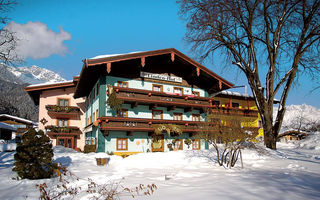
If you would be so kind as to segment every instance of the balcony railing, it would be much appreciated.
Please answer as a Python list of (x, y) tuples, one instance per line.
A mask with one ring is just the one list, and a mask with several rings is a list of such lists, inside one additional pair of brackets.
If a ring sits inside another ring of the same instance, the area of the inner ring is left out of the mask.
[[(183, 132), (186, 133), (195, 133), (204, 131), (200, 128), (208, 122), (198, 121), (193, 121), (171, 120), (152, 119), (138, 118), (134, 118), (112, 117), (101, 117), (99, 118), (100, 124), (100, 130), (106, 133), (104, 134), (107, 135), (109, 130), (110, 131), (124, 131), (131, 132), (135, 131), (150, 132), (154, 132), (155, 129), (154, 129), (153, 125), (160, 124), (174, 124), (183, 126)], [(256, 131), (260, 128), (254, 127), (249, 127), (248, 130)], [(217, 129), (213, 129), (212, 131), (213, 133), (218, 131), (218, 127), (217, 125)], [(212, 122), (211, 124), (216, 124), (216, 122)]]
[(168, 110), (178, 107), (192, 110), (193, 108), (198, 109), (205, 109), (210, 107), (212, 99), (204, 97), (199, 97), (192, 95), (180, 95), (172, 93), (159, 92), (155, 91), (143, 90), (130, 88), (114, 87), (118, 98), (128, 103), (133, 107), (137, 106), (138, 104), (145, 105), (150, 105), (163, 106), (168, 107)]
[(183, 108), (186, 113), (194, 109), (198, 109), (202, 112), (211, 110), (214, 113), (225, 115), (232, 115), (252, 117), (258, 117), (258, 111), (249, 109), (239, 108), (234, 108), (218, 106), (212, 105), (214, 98), (202, 97), (191, 95), (180, 95), (176, 94), (153, 91), (137, 89), (132, 88), (114, 87), (118, 98), (126, 103), (131, 104), (132, 109), (139, 104), (144, 105), (149, 105), (150, 109), (158, 106), (162, 106), (167, 107), (167, 111), (174, 110), (176, 107)]
[(72, 126), (68, 126), (64, 127), (54, 126), (50, 125), (45, 127), (46, 131), (46, 133), (50, 136), (64, 135), (77, 136), (81, 134), (79, 127)]
[(68, 106), (50, 105), (46, 105), (46, 109), (48, 110), (48, 114), (51, 116), (56, 117), (75, 117), (79, 116), (80, 112), (80, 108), (75, 106)]
[(215, 115), (230, 116), (236, 116), (253, 117), (258, 117), (258, 111), (256, 110), (252, 110), (240, 108), (220, 107), (222, 106), (213, 106), (211, 110), (211, 113)]

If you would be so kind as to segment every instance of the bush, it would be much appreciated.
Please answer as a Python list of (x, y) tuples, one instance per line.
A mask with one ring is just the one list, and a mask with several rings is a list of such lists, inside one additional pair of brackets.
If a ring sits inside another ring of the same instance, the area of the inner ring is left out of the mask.
[(57, 167), (57, 165), (53, 163), (53, 152), (52, 145), (50, 140), (41, 130), (38, 132), (33, 129), (29, 129), (28, 132), (23, 135), (21, 139), (21, 143), (18, 143), (15, 155), (14, 156), (15, 161), (13, 171), (17, 172), (18, 176), (23, 179), (27, 178), (28, 179), (37, 179), (48, 178), (52, 177)]
[(84, 153), (96, 152), (96, 145), (92, 145), (86, 144), (84, 147)]

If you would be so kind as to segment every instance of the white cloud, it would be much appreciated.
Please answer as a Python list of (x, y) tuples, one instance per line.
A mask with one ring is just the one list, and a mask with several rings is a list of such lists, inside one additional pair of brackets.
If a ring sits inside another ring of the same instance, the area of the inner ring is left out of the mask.
[(16, 52), (19, 57), (24, 59), (30, 57), (36, 59), (44, 58), (48, 57), (53, 54), (63, 55), (69, 51), (66, 46), (63, 42), (71, 39), (71, 34), (65, 31), (61, 27), (59, 34), (49, 29), (46, 24), (39, 22), (29, 22), (26, 24), (19, 24), (14, 22), (10, 22), (6, 28), (11, 31), (14, 32), (19, 40), (17, 44)]

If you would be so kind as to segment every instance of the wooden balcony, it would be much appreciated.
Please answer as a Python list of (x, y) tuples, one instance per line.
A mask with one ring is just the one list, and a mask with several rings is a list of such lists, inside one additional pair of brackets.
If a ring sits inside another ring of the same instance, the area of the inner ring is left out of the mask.
[(149, 105), (149, 109), (155, 108), (159, 106), (167, 107), (167, 111), (173, 110), (176, 108), (184, 108), (184, 112), (188, 112), (194, 109), (199, 109), (201, 113), (210, 110), (214, 113), (224, 115), (231, 115), (251, 117), (258, 117), (258, 110), (253, 110), (241, 108), (234, 108), (218, 106), (212, 105), (214, 98), (202, 97), (191, 95), (177, 95), (170, 93), (159, 92), (155, 91), (143, 90), (130, 88), (118, 87), (114, 87), (118, 98), (122, 100), (126, 103), (131, 104), (131, 109), (139, 105)]
[(49, 125), (50, 126), (45, 126), (46, 132), (46, 134), (50, 136), (50, 137), (63, 136), (75, 136), (80, 137), (81, 132), (79, 128), (80, 127), (71, 126), (61, 127)]
[(132, 109), (133, 108), (139, 105), (149, 105), (150, 109), (160, 106), (167, 107), (167, 111), (173, 110), (176, 108), (184, 108), (185, 112), (193, 111), (191, 110), (196, 109), (200, 109), (202, 112), (211, 107), (212, 98), (199, 97), (192, 95), (180, 95), (171, 93), (167, 93), (154, 91), (144, 90), (129, 88), (118, 87), (114, 87), (117, 94), (117, 97), (127, 103), (131, 104)]
[(249, 117), (253, 117), (257, 118), (258, 116), (258, 111), (256, 110), (252, 110), (240, 108), (220, 107), (222, 106), (213, 106), (211, 110), (211, 113), (218, 116), (240, 116)]
[(48, 110), (48, 115), (55, 118), (77, 118), (81, 114), (80, 109), (79, 107), (73, 106), (66, 106), (50, 105), (46, 105), (46, 109)]
[[(182, 125), (183, 127), (183, 132), (186, 133), (196, 133), (204, 131), (199, 127), (207, 122), (195, 121), (170, 120), (153, 119), (137, 118), (110, 117), (101, 117), (99, 118), (100, 124), (100, 129), (106, 136), (108, 135), (108, 131), (126, 131), (128, 135), (129, 134), (133, 132), (141, 131), (142, 132), (149, 132), (153, 133), (154, 129), (152, 125), (159, 124), (171, 124)], [(252, 127), (247, 129), (250, 130), (256, 131), (259, 129), (257, 128)], [(218, 131), (218, 126), (217, 129), (213, 129), (212, 131), (213, 133)], [(216, 123), (211, 123), (214, 124)]]

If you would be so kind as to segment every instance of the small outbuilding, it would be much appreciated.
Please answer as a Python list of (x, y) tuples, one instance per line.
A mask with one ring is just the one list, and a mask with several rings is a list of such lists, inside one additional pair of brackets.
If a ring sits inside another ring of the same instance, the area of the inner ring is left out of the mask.
[(308, 135), (307, 133), (295, 130), (290, 130), (278, 135), (278, 141), (288, 141), (301, 140), (307, 137)]
[(12, 138), (12, 133), (17, 131), (17, 128), (11, 126), (5, 123), (0, 122), (0, 140), (11, 140)]

